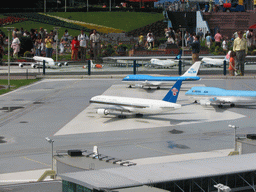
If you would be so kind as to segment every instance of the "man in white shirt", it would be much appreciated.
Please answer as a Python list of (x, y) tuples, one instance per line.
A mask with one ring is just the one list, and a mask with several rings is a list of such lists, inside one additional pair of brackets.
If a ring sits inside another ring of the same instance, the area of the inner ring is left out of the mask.
[(96, 59), (98, 54), (100, 54), (100, 43), (101, 41), (100, 36), (94, 28), (92, 35), (91, 33), (90, 38), (91, 47), (93, 51), (94, 57)]
[(82, 61), (85, 61), (86, 59), (86, 52), (89, 39), (87, 35), (85, 34), (83, 30), (81, 30), (81, 34), (78, 36), (78, 40), (80, 43), (80, 54), (79, 54)]

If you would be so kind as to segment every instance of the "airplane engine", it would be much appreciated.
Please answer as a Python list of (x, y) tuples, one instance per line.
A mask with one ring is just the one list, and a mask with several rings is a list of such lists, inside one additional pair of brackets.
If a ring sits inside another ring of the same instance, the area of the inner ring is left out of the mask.
[(209, 100), (200, 100), (199, 104), (200, 102), (200, 105), (209, 106), (211, 105), (209, 104), (211, 104)]
[(138, 88), (143, 88), (143, 85), (139, 84), (135, 84), (135, 87)]
[(22, 68), (23, 68), (24, 65), (21, 63), (19, 63), (19, 67)]
[(36, 65), (35, 64), (31, 64), (32, 69), (33, 68), (36, 68)]
[(64, 66), (68, 66), (68, 62), (64, 62)]
[(106, 109), (98, 109), (97, 112), (97, 114), (102, 115), (108, 115), (110, 112)]
[(60, 67), (63, 65), (61, 63), (57, 63), (57, 66)]

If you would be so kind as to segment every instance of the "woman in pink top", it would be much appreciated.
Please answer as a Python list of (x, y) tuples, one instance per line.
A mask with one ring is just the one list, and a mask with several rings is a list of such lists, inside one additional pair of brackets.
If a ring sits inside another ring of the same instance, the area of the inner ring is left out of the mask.
[(218, 31), (215, 35), (214, 37), (215, 41), (215, 46), (219, 46), (220, 48), (221, 44), (222, 36), (220, 33), (220, 31)]

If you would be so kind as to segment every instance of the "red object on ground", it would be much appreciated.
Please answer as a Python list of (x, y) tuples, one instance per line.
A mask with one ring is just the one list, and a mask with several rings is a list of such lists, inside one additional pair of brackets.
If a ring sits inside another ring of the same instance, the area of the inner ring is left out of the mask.
[(101, 69), (102, 67), (102, 65), (98, 64), (96, 64), (95, 67)]
[(231, 8), (231, 3), (224, 3), (223, 6), (225, 8)]

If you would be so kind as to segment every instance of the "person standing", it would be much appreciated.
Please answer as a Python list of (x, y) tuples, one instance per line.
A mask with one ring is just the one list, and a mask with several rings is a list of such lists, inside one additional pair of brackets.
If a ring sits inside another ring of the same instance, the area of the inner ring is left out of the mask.
[(201, 38), (197, 35), (196, 35), (193, 43), (191, 43), (192, 53), (192, 64), (193, 64), (197, 61), (199, 60), (200, 46), (199, 38)]
[(155, 48), (154, 47), (154, 39), (152, 35), (153, 34), (149, 34), (148, 38), (147, 36), (147, 41), (145, 46), (149, 49)]
[(239, 75), (243, 76), (244, 74), (244, 67), (245, 57), (247, 53), (248, 49), (247, 46), (247, 42), (245, 38), (243, 36), (243, 31), (239, 31), (238, 33), (238, 37), (234, 40), (233, 50), (236, 54), (236, 60), (235, 65), (236, 71), (240, 70), (241, 74)]
[(99, 53), (100, 55), (100, 44), (101, 40), (100, 36), (94, 28), (92, 35), (91, 33), (90, 38), (91, 49), (93, 50), (94, 59), (96, 59), (98, 55)]
[(16, 33), (13, 34), (13, 38), (14, 38), (12, 42), (11, 47), (13, 50), (13, 57), (16, 58), (18, 57), (18, 54), (20, 50), (20, 43), (21, 45), (19, 38), (18, 38)]
[(46, 53), (46, 57), (50, 57), (51, 59), (52, 55), (52, 45), (53, 41), (51, 37), (50, 36), (49, 34), (45, 40), (45, 44), (46, 50), (45, 49)]
[(81, 34), (78, 36), (78, 40), (80, 43), (80, 56), (83, 62), (84, 61), (86, 60), (86, 51), (89, 39), (87, 35), (85, 34), (83, 30), (81, 30)]
[(235, 67), (235, 57), (236, 53), (233, 51), (231, 51), (230, 56), (229, 62), (229, 66), (228, 71), (229, 69), (229, 74), (230, 76), (234, 76), (236, 70)]
[(211, 44), (212, 42), (212, 38), (210, 33), (208, 33), (208, 35), (206, 37), (206, 46), (210, 49)]
[(38, 33), (37, 39), (35, 41), (35, 47), (36, 51), (35, 54), (37, 56), (41, 56), (41, 51), (43, 47), (41, 46), (43, 46), (42, 41), (41, 35), (39, 34)]
[(215, 46), (217, 46), (221, 47), (222, 34), (221, 36), (220, 31), (218, 31), (215, 35), (214, 37), (215, 41)]
[(78, 52), (79, 44), (81, 43), (77, 40), (77, 36), (75, 36), (72, 41), (71, 44), (71, 48), (72, 52), (71, 56), (71, 60), (75, 59), (76, 60), (77, 60)]

